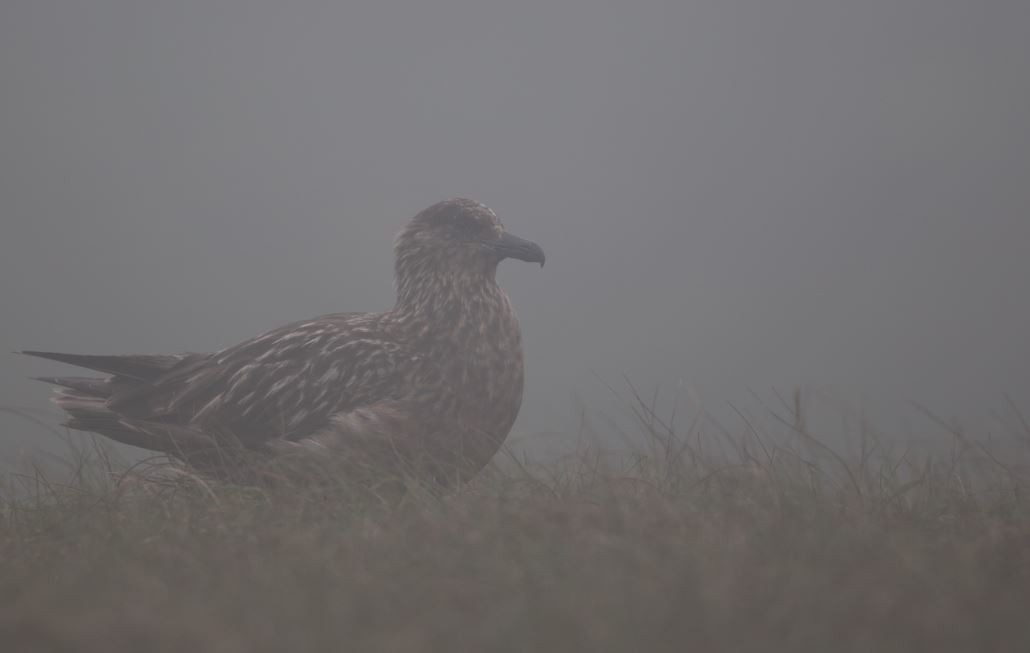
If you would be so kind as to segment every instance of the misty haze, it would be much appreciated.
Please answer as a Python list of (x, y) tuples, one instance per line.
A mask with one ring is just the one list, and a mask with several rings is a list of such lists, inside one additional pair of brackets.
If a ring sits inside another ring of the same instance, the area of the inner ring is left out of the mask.
[[(106, 633), (146, 595), (126, 631), (155, 650), (278, 650), (333, 650), (348, 632), (356, 650), (664, 650), (659, 631), (696, 650), (743, 650), (784, 631), (783, 650), (872, 650), (1012, 650), (1030, 642), (1013, 607), (1028, 600), (1030, 509), (1020, 497), (1030, 486), (1030, 37), (1030, 4), (998, 0), (597, 2), (166, 2), (6, 0), (0, 8), (0, 344), (0, 474), (3, 478), (0, 595), (18, 607), (0, 620), (0, 639), (47, 650), (132, 650)], [(259, 499), (230, 484), (153, 493), (148, 479), (123, 482), (147, 452), (65, 429), (49, 388), (29, 377), (81, 374), (81, 369), (6, 352), (33, 350), (98, 354), (212, 353), (292, 322), (332, 313), (389, 311), (395, 304), (393, 239), (419, 211), (454, 196), (472, 198), (494, 210), (506, 229), (543, 247), (547, 267), (503, 261), (496, 276), (518, 315), (525, 366), (525, 390), (503, 454), (467, 487), (408, 492), (400, 506), (363, 499), (315, 500), (305, 491)], [(37, 472), (79, 488), (73, 499), (51, 487), (54, 512), (34, 523), (19, 510)], [(818, 612), (826, 629), (782, 629), (751, 590), (753, 584), (783, 592), (783, 620)], [(296, 562), (245, 587), (218, 571), (229, 559), (246, 576), (299, 551)], [(359, 611), (406, 619), (441, 596), (431, 627), (413, 616), (395, 631)], [(972, 458), (968, 474), (913, 461), (954, 451)], [(209, 581), (211, 606), (255, 604), (241, 613), (182, 609)], [(798, 569), (756, 543), (767, 540), (818, 562)], [(706, 493), (715, 468), (761, 470)], [(588, 512), (611, 498), (628, 522), (612, 536), (605, 512)], [(624, 569), (615, 551), (639, 551), (633, 572), (592, 575), (589, 568)], [(430, 580), (394, 587), (395, 570), (409, 562)], [(875, 591), (863, 578), (886, 579), (889, 609), (877, 613)], [(186, 559), (195, 562), (178, 589), (142, 590), (175, 577)], [(121, 517), (73, 507), (114, 503), (130, 492)], [(256, 554), (237, 564), (232, 554), (253, 528)], [(291, 625), (262, 636), (263, 614), (276, 614)], [(605, 455), (646, 449), (623, 471)], [(843, 578), (847, 598), (827, 602), (829, 578)], [(147, 572), (105, 560), (105, 550), (125, 553)], [(110, 583), (80, 575), (111, 563)], [(158, 616), (165, 610), (194, 629), (177, 630)], [(52, 586), (39, 579), (48, 565), (63, 570)], [(279, 595), (320, 606), (283, 609)], [(836, 622), (832, 606), (866, 618)], [(825, 486), (805, 474), (826, 463)], [(755, 629), (728, 638), (739, 618)], [(82, 551), (70, 556), (63, 543), (82, 539)], [(840, 531), (843, 544), (813, 544)], [(952, 623), (944, 633), (916, 624)], [(72, 603), (50, 612), (54, 595)]]

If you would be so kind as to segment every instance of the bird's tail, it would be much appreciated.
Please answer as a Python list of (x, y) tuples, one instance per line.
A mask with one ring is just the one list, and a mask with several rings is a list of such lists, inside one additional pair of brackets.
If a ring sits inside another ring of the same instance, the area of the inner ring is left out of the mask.
[(64, 389), (71, 390), (84, 397), (107, 398), (111, 396), (111, 387), (110, 380), (106, 378), (84, 377), (34, 377), (32, 379), (53, 385), (59, 386)]
[(63, 424), (66, 428), (99, 433), (119, 442), (149, 449), (163, 450), (163, 440), (143, 431), (119, 414), (111, 410), (109, 402), (117, 392), (143, 384), (158, 377), (182, 360), (183, 356), (169, 355), (87, 355), (37, 351), (22, 351), (27, 355), (66, 363), (112, 375), (104, 378), (70, 376), (66, 377), (48, 376), (35, 379), (56, 386), (52, 401), (67, 414), (68, 418)]

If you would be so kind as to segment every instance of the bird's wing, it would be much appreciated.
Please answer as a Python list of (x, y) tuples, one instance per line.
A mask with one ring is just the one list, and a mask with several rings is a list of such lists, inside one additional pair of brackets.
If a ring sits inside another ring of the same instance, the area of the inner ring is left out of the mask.
[[(158, 377), (182, 362), (190, 354), (172, 355), (88, 355), (28, 350), (21, 352), (22, 354), (61, 362), (137, 381), (146, 381)], [(65, 385), (61, 382), (53, 381), (59, 385)], [(40, 380), (45, 380), (57, 377), (48, 377)]]
[(260, 446), (270, 440), (298, 439), (324, 428), (333, 414), (373, 403), (389, 396), (401, 385), (398, 365), (407, 353), (377, 328), (374, 314), (340, 314), (288, 325), (222, 351), (201, 357), (188, 358), (161, 376), (119, 392), (108, 403), (109, 409), (137, 429), (158, 432), (172, 425), (210, 434), (228, 434), (246, 446)]

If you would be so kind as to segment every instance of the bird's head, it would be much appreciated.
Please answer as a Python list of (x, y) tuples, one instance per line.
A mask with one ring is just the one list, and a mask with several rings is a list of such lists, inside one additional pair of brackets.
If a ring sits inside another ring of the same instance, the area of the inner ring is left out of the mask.
[(418, 213), (398, 235), (395, 242), (396, 270), (398, 286), (433, 278), (438, 281), (475, 281), (481, 278), (493, 279), (498, 263), (507, 257), (544, 265), (545, 257), (540, 245), (507, 233), (493, 210), (478, 202), (461, 197), (437, 203)]

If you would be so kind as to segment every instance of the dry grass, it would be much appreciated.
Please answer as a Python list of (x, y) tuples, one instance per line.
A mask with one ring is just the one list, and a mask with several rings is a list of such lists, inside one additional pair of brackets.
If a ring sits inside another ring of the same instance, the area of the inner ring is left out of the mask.
[(490, 470), (460, 491), (437, 493), (415, 487), (398, 506), (348, 486), (242, 488), (138, 470), (116, 473), (102, 460), (78, 466), (72, 482), (58, 486), (32, 474), (13, 480), (22, 491), (10, 494), (0, 514), (0, 651), (705, 651), (1030, 651), (1030, 479), (1011, 447), (977, 444), (955, 431), (953, 452), (935, 459), (892, 449), (865, 430), (851, 455), (840, 453), (810, 434), (799, 397), (769, 419), (767, 432), (748, 419), (744, 434), (734, 438), (701, 419), (682, 432), (660, 420), (652, 404), (635, 395), (629, 403), (646, 438), (636, 454), (615, 456), (587, 447), (567, 460), (541, 467), (514, 460)]

